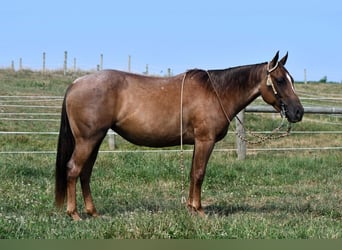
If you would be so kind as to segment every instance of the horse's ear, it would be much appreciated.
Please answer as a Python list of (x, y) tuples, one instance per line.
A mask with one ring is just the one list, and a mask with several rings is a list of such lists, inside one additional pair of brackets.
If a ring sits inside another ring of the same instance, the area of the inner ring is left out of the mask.
[(280, 60), (280, 63), (284, 66), (286, 63), (288, 56), (288, 52), (287, 52), (284, 57)]
[(279, 57), (279, 51), (277, 51), (277, 52), (273, 59), (270, 61), (269, 66), (270, 69), (275, 67), (277, 65)]

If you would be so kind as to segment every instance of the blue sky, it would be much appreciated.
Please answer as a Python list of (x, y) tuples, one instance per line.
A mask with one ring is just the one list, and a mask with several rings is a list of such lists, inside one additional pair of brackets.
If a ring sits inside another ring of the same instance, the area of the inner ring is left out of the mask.
[(282, 56), (288, 50), (289, 56), (287, 68), (297, 81), (303, 81), (305, 68), (308, 80), (318, 80), (325, 76), (331, 81), (342, 82), (342, 2), (338, 0), (285, 1), (275, 0), (240, 1), (214, 0), (133, 1), (129, 0), (121, 1), (73, 1), (69, 0), (47, 1), (34, 0), (28, 1), (10, 0), (1, 4), (0, 13), (0, 67), (8, 67), (13, 59), (17, 69), (21, 57), (24, 67), (38, 69), (42, 68), (42, 53), (46, 52), (46, 67), (51, 68), (62, 68), (65, 50), (69, 52), (68, 66), (72, 66), (73, 58), (77, 58), (77, 67), (84, 69), (95, 69), (100, 59), (100, 54), (104, 55), (104, 68), (114, 68), (127, 71), (128, 54), (131, 56), (132, 71), (139, 73), (144, 72), (147, 63), (151, 74), (165, 74), (169, 67), (175, 75), (191, 68), (214, 69), (269, 61), (279, 49)]

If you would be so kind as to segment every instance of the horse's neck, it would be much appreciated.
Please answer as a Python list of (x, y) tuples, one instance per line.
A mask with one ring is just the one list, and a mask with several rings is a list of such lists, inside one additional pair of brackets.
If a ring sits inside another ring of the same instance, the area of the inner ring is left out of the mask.
[(238, 76), (239, 72), (236, 72), (237, 75), (230, 75), (225, 83), (227, 86), (223, 94), (224, 97), (223, 104), (230, 116), (234, 117), (235, 115), (247, 106), (259, 96), (260, 96), (260, 87), (266, 78), (266, 76), (264, 80), (265, 75), (264, 70), (266, 64), (261, 64), (257, 65), (245, 66), (244, 72), (240, 72), (240, 74), (245, 74), (245, 77)]

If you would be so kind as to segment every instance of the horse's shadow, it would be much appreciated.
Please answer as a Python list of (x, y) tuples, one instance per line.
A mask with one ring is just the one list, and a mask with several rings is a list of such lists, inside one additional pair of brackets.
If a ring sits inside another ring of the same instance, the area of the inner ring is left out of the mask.
[[(204, 211), (207, 216), (227, 216), (239, 213), (269, 213), (285, 211), (288, 212), (308, 212), (313, 211), (309, 204), (303, 204), (295, 206), (294, 204), (267, 204), (260, 206), (253, 205), (245, 203), (237, 204), (231, 204), (219, 203), (217, 204), (210, 204), (204, 207)], [(114, 216), (118, 214), (127, 213), (137, 211), (147, 211), (151, 213), (157, 213), (169, 211), (185, 210), (187, 209), (185, 204), (176, 204), (170, 201), (168, 202), (158, 202), (151, 200), (141, 200), (139, 206), (134, 205), (129, 202), (122, 202), (116, 203), (114, 202), (112, 206), (106, 208), (99, 212), (105, 214)]]
[(269, 213), (280, 212), (295, 213), (293, 212), (302, 213), (313, 212), (314, 210), (310, 203), (306, 202), (301, 204), (285, 203), (278, 204), (274, 203), (266, 204), (260, 206), (247, 204), (248, 203), (236, 204), (211, 204), (205, 207), (205, 212), (207, 215), (226, 216), (232, 215), (238, 213)]
[(206, 206), (204, 209), (206, 214), (212, 216), (212, 215), (223, 216), (227, 216), (238, 213), (257, 212), (269, 212), (277, 210), (276, 206), (258, 207), (253, 206), (248, 204), (230, 204), (232, 205), (226, 204), (213, 204)]
[[(303, 213), (301, 214), (310, 213), (314, 213), (318, 215), (323, 215), (328, 212), (316, 208), (310, 201), (296, 202), (277, 202), (266, 202), (263, 204), (250, 204), (246, 202), (234, 203), (224, 203), (226, 202), (209, 204), (204, 207), (204, 211), (207, 216), (217, 216), (221, 217), (228, 216), (240, 213), (254, 213), (258, 214), (269, 213), (269, 214), (276, 213)], [(113, 216), (121, 214), (139, 211), (145, 211), (153, 214), (157, 213), (161, 213), (169, 211), (178, 211), (187, 210), (186, 205), (178, 203), (174, 200), (170, 199), (171, 200), (145, 199), (140, 200), (138, 204), (124, 199), (120, 199), (102, 208), (99, 212), (108, 216)], [(341, 218), (341, 213), (337, 213), (336, 216)]]

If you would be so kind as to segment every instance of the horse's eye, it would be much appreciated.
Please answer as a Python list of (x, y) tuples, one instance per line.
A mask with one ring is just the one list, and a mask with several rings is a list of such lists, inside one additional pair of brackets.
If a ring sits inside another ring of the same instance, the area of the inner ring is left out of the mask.
[(284, 84), (286, 82), (284, 78), (282, 76), (281, 78), (277, 78), (276, 80), (278, 84)]

